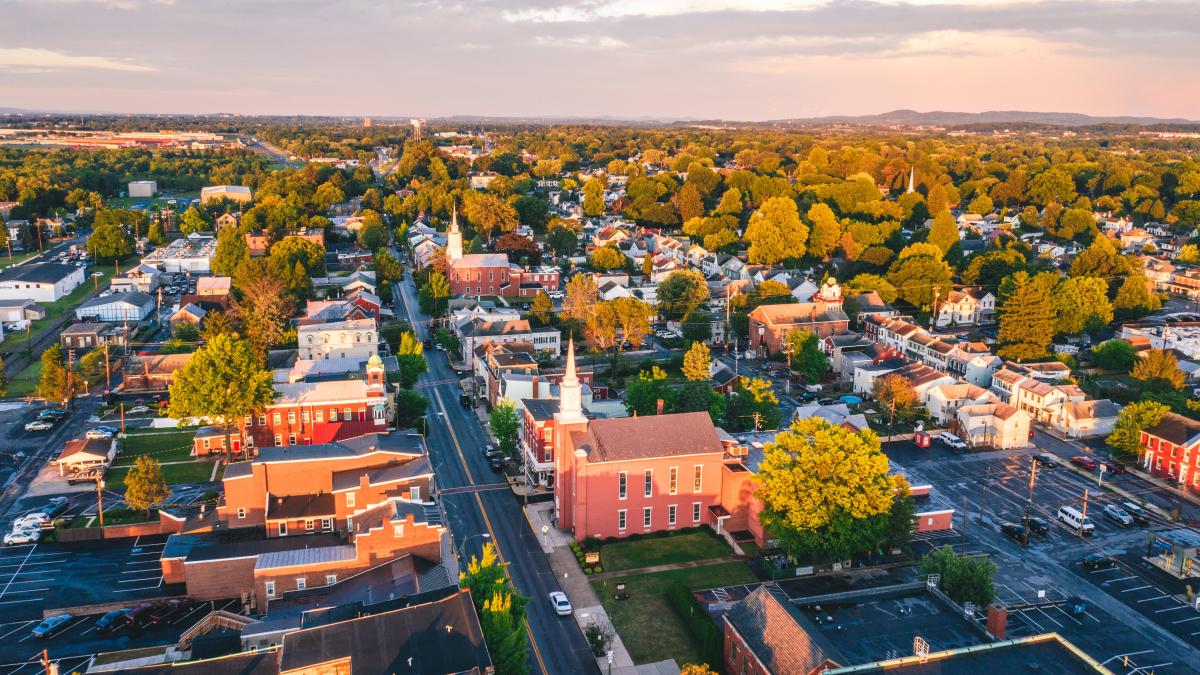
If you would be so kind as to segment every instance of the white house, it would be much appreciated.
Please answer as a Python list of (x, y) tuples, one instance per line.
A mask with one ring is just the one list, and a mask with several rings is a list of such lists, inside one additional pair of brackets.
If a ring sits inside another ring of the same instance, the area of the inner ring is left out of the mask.
[(965, 406), (983, 404), (998, 401), (997, 397), (989, 391), (978, 386), (968, 383), (958, 383), (954, 384), (946, 384), (931, 388), (928, 393), (928, 397), (926, 405), (932, 419), (939, 424), (945, 424), (956, 418), (958, 409)]
[(1120, 413), (1120, 407), (1107, 399), (1100, 399), (1068, 403), (1064, 406), (1061, 424), (1057, 426), (1072, 438), (1084, 438), (1106, 436), (1111, 433)]
[(62, 452), (56, 462), (60, 471), (60, 475), (66, 475), (90, 469), (109, 466), (115, 457), (116, 451), (116, 439), (75, 439), (67, 441)]
[(116, 277), (112, 278), (110, 282), (110, 289), (115, 293), (133, 292), (152, 293), (158, 288), (162, 273), (156, 268), (147, 264), (142, 264)]
[(365, 361), (371, 356), (378, 354), (378, 333), (375, 319), (351, 319), (326, 323), (302, 325), (297, 328), (297, 335), (299, 358), (305, 360), (337, 358), (358, 358)]
[(84, 269), (80, 267), (51, 263), (16, 265), (0, 272), (0, 300), (32, 300), (36, 302), (55, 302), (66, 296), (85, 281)]
[(122, 322), (137, 323), (154, 313), (156, 303), (154, 297), (140, 292), (128, 292), (94, 298), (78, 306), (75, 311), (76, 318), (81, 321), (90, 320), (108, 322)]
[(970, 445), (976, 447), (989, 447), (999, 449), (1021, 448), (1030, 445), (1029, 435), (1030, 419), (1027, 414), (1004, 403), (995, 402), (984, 404), (964, 406), (957, 410), (956, 423), (953, 428), (954, 432)]
[(995, 296), (989, 292), (981, 292), (971, 289), (966, 289), (961, 291), (951, 291), (944, 302), (939, 304), (936, 322), (936, 326), (941, 327), (956, 325), (974, 325), (993, 322), (995, 315)]

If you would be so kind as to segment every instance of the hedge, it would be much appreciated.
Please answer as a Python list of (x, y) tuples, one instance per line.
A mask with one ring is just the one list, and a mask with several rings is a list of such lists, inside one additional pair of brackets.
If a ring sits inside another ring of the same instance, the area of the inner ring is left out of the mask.
[(682, 621), (690, 634), (699, 647), (703, 660), (712, 668), (719, 668), (722, 663), (723, 638), (720, 631), (710, 618), (706, 610), (685, 585), (673, 584), (665, 590), (666, 600)]

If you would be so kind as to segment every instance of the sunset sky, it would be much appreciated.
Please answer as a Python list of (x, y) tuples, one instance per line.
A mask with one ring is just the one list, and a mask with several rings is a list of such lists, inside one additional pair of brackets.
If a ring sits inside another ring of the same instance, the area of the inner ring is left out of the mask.
[(263, 114), (594, 116), (753, 120), (838, 114), (871, 114), (898, 108), (963, 111), (1026, 110), (1200, 118), (1200, 3), (1193, 0), (1090, 1), (896, 0), (878, 2), (827, 0), (171, 0), (0, 0), (0, 108), (113, 112), (229, 112)]

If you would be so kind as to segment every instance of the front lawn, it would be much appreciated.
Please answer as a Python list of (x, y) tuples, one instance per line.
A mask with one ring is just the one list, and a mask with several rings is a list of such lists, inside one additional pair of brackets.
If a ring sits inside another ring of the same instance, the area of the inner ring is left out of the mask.
[(131, 431), (127, 433), (116, 459), (117, 465), (132, 465), (138, 456), (145, 454), (151, 456), (160, 462), (186, 461), (191, 459), (190, 453), (193, 445), (195, 430), (164, 432), (160, 431), (148, 432)]
[(8, 381), (7, 392), (7, 397), (20, 398), (31, 396), (35, 394), (40, 378), (41, 365), (40, 360), (34, 360), (25, 368)]
[[(616, 630), (635, 663), (644, 664), (673, 658), (679, 664), (700, 662), (703, 658), (699, 646), (665, 598), (665, 591), (672, 585), (681, 584), (690, 590), (754, 583), (758, 581), (744, 563), (732, 562), (694, 568), (592, 581), (593, 586)], [(618, 584), (624, 584), (623, 592), (629, 594), (629, 599), (617, 600), (613, 597)]]
[[(172, 464), (166, 464), (161, 467), (164, 478), (168, 485), (185, 484), (208, 482), (213, 471), (213, 462), (202, 460)], [(128, 464), (117, 467), (111, 467), (105, 472), (104, 479), (106, 489), (118, 493), (125, 493), (125, 477), (132, 465)], [(216, 480), (220, 480), (223, 471), (219, 470)]]
[(717, 558), (732, 554), (732, 548), (707, 527), (696, 531), (675, 533), (669, 536), (606, 544), (601, 547), (601, 565), (607, 572), (635, 569), (659, 565)]

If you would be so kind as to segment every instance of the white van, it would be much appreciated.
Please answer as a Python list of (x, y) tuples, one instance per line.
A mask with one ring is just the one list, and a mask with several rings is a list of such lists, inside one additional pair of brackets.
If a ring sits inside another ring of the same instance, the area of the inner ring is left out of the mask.
[(1088, 518), (1084, 517), (1081, 511), (1071, 506), (1061, 506), (1058, 512), (1058, 519), (1070, 527), (1080, 532), (1084, 535), (1092, 535), (1094, 531), (1094, 526)]

